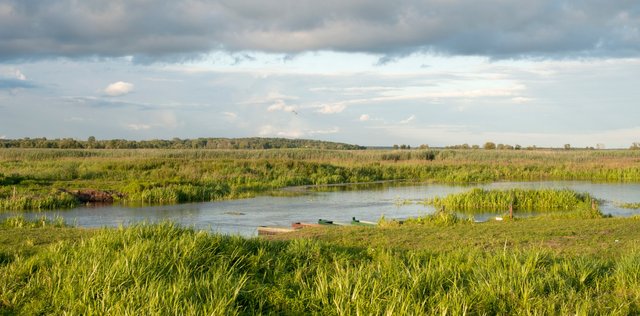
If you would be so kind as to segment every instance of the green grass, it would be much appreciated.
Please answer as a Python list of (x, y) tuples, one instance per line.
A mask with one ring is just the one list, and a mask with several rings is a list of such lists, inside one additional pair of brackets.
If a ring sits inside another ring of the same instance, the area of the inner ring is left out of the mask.
[[(16, 228), (2, 224), (0, 238), (9, 238), (13, 244), (23, 244), (12, 236), (21, 231), (38, 232), (52, 240), (31, 253), (0, 264), (0, 314), (184, 314), (193, 315), (216, 314), (314, 314), (331, 315), (364, 314), (406, 315), (423, 314), (601, 314), (624, 315), (640, 313), (640, 219), (602, 219), (552, 220), (531, 219), (507, 222), (472, 223), (462, 222), (445, 225), (434, 222), (383, 228), (357, 227), (310, 229), (268, 240), (225, 236), (195, 231), (168, 223), (93, 231), (65, 228)], [(73, 238), (61, 237), (67, 232), (72, 232)]]
[(116, 197), (117, 202), (131, 204), (164, 204), (242, 198), (289, 186), (333, 184), (396, 180), (451, 183), (468, 183), (510, 180), (516, 181), (573, 180), (620, 182), (640, 182), (640, 151), (619, 150), (615, 151), (552, 151), (420, 150), (391, 151), (387, 150), (352, 150), (286, 149), (263, 150), (147, 149), (130, 150), (52, 149), (0, 149), (0, 211), (13, 210), (42, 210), (74, 207), (79, 203), (58, 190), (94, 189), (122, 193)]
[(461, 193), (451, 194), (444, 197), (437, 197), (424, 201), (425, 204), (432, 205), (438, 209), (443, 208), (450, 211), (456, 211), (468, 213), (484, 213), (488, 211), (498, 211), (503, 212), (508, 211), (510, 207), (516, 212), (536, 212), (540, 213), (562, 211), (581, 211), (586, 212), (593, 211), (597, 205), (597, 201), (587, 193), (581, 193), (566, 189), (525, 189), (491, 190), (475, 188), (469, 191)]
[(640, 209), (640, 203), (617, 203), (615, 204), (619, 207), (630, 209)]

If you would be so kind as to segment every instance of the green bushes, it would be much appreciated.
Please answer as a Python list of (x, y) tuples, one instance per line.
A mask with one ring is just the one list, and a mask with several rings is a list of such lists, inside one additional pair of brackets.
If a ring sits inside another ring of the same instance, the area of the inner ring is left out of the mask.
[(0, 314), (184, 314), (200, 315), (275, 314), (369, 315), (502, 314), (593, 314), (624, 315), (640, 313), (638, 302), (640, 295), (640, 253), (637, 249), (614, 257), (598, 255), (562, 255), (541, 249), (520, 249), (504, 248), (486, 251), (463, 244), (448, 252), (420, 251), (396, 251), (385, 248), (344, 247), (312, 240), (277, 242), (207, 234), (166, 224), (106, 230), (76, 243), (64, 242), (53, 245), (28, 258), (5, 260), (0, 266)]

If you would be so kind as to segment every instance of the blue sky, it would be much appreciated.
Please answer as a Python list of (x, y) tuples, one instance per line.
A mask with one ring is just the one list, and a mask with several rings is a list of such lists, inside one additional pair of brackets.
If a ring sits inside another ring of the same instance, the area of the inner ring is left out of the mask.
[(368, 145), (416, 144), (443, 145), (492, 142), (524, 145), (585, 147), (603, 143), (607, 148), (626, 147), (640, 139), (640, 5), (635, 1), (409, 1), (270, 1), (142, 1), (71, 0), (41, 1), (0, 0), (0, 138), (45, 137), (155, 139), (207, 137), (279, 137), (320, 139)]

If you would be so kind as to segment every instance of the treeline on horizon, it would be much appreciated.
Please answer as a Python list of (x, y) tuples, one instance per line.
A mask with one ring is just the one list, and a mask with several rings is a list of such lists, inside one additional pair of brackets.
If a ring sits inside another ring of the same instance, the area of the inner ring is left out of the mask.
[(293, 148), (306, 148), (340, 150), (362, 150), (367, 147), (356, 145), (326, 141), (303, 139), (269, 138), (251, 137), (253, 138), (208, 138), (186, 139), (174, 138), (170, 140), (157, 139), (151, 140), (128, 140), (122, 139), (98, 140), (91, 136), (86, 141), (69, 138), (56, 139), (38, 138), (6, 139), (0, 139), (0, 148), (31, 148), (86, 149), (270, 149)]
[[(244, 138), (223, 138), (215, 137), (188, 139), (174, 138), (170, 140), (161, 139), (143, 140), (109, 139), (99, 140), (92, 136), (85, 140), (80, 140), (72, 138), (65, 138), (47, 139), (46, 137), (13, 139), (0, 139), (0, 148), (29, 148), (52, 149), (223, 149), (227, 150), (240, 149), (291, 149), (300, 148), (338, 150), (390, 149), (398, 150), (423, 149), (474, 149), (497, 150), (518, 150), (557, 149), (553, 147), (528, 146), (524, 147), (519, 145), (499, 144), (492, 142), (487, 142), (481, 146), (479, 145), (460, 144), (441, 147), (434, 147), (424, 144), (413, 148), (409, 145), (377, 146), (369, 147), (352, 144), (319, 140), (303, 139), (271, 138), (254, 137)], [(634, 142), (628, 149), (635, 150), (640, 150), (640, 142)], [(580, 149), (565, 143), (560, 149)], [(604, 144), (599, 144), (595, 147), (587, 147), (582, 149), (604, 149)]]

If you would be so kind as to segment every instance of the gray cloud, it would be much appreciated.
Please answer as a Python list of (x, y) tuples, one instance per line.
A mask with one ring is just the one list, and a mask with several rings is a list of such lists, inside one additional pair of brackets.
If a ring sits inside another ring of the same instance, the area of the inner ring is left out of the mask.
[(387, 1), (299, 0), (260, 1), (256, 0), (130, 1), (95, 0), (73, 1), (0, 0), (0, 60), (33, 59), (56, 57), (102, 57), (133, 56), (141, 62), (190, 58), (215, 50), (232, 52), (259, 51), (289, 54), (321, 50), (374, 53), (382, 56), (381, 63), (416, 52), (431, 52), (458, 55), (480, 55), (498, 58), (540, 57), (545, 58), (590, 56), (603, 57), (636, 55), (640, 50), (640, 4), (634, 0), (607, 1), (603, 0), (568, 1), (538, 0), (509, 1), (495, 0), (464, 1), (414, 0)]
[(36, 88), (36, 85), (27, 81), (23, 80), (14, 79), (0, 78), (0, 90), (8, 90), (20, 88), (27, 89), (32, 88)]

